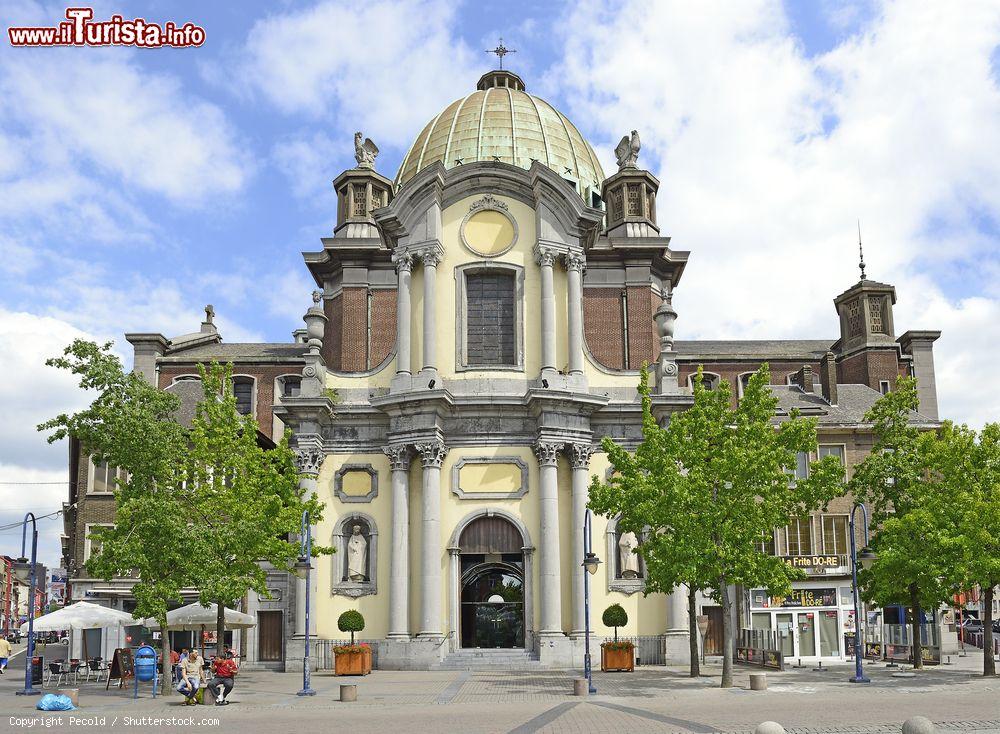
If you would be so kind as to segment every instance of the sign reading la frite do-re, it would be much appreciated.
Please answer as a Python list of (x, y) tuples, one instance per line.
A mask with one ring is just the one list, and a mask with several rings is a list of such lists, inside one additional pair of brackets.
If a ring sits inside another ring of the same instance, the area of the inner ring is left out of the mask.
[(783, 556), (782, 560), (793, 568), (810, 569), (837, 568), (843, 565), (843, 557), (836, 555), (807, 555), (805, 556)]
[(819, 589), (793, 589), (788, 596), (780, 597), (769, 597), (765, 589), (756, 589), (752, 591), (752, 606), (759, 608), (808, 608), (836, 606), (837, 602), (837, 593), (835, 588), (821, 588)]

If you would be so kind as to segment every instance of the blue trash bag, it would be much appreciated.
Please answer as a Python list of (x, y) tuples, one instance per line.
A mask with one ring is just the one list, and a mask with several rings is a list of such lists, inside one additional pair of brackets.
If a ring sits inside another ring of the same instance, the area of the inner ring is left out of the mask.
[(36, 709), (44, 711), (62, 711), (73, 710), (76, 708), (68, 696), (55, 694), (46, 694), (37, 702)]

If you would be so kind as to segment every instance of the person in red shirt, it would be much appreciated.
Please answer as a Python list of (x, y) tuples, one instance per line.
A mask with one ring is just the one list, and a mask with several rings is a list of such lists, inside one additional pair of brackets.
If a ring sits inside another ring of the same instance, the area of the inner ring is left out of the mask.
[(208, 684), (216, 693), (216, 705), (221, 706), (230, 703), (226, 699), (233, 689), (234, 685), (234, 678), (238, 671), (238, 665), (235, 657), (224, 656), (220, 657), (216, 657), (213, 663), (213, 668), (215, 676)]

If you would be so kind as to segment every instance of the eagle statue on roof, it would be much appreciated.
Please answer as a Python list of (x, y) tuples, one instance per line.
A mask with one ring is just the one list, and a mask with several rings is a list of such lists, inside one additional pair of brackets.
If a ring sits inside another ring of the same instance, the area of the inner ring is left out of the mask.
[(370, 138), (364, 138), (362, 143), (362, 134), (359, 130), (354, 136), (355, 146), (355, 157), (359, 168), (365, 168), (370, 169), (374, 168), (374, 162), (379, 153), (379, 149)]
[(631, 130), (631, 138), (627, 135), (622, 138), (615, 150), (618, 165), (620, 170), (626, 168), (635, 168), (641, 145), (639, 136), (636, 130)]

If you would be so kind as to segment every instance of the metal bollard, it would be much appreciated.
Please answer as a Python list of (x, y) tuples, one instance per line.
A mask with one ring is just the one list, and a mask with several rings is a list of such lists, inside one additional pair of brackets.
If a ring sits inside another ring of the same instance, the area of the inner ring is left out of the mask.
[(357, 699), (357, 685), (351, 684), (340, 685), (340, 702), (355, 702)]
[(829, 670), (825, 668), (823, 668), (822, 660), (818, 662), (818, 667), (814, 668), (813, 669), (814, 672), (826, 672)]
[(574, 696), (589, 696), (589, 682), (587, 678), (574, 678)]
[(749, 678), (750, 690), (755, 691), (760, 691), (767, 690), (766, 674), (762, 673), (750, 673)]

